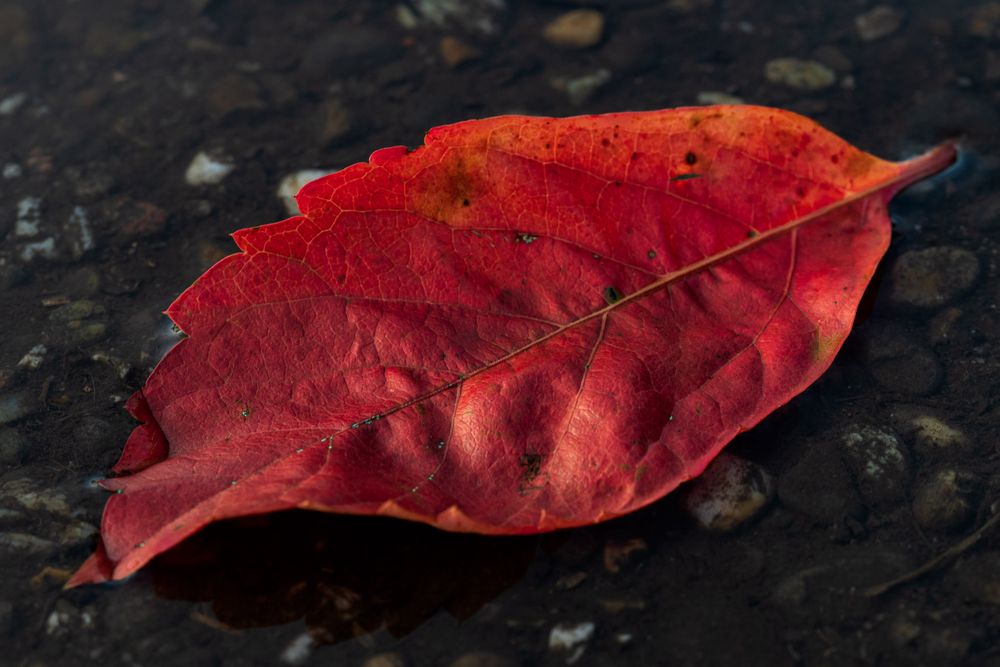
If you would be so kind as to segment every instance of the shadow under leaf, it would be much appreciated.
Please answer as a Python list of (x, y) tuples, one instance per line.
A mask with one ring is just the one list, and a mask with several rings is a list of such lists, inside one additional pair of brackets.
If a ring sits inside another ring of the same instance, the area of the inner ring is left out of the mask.
[(335, 643), (385, 628), (396, 637), (406, 635), (442, 608), (459, 620), (467, 618), (519, 580), (532, 562), (539, 542), (537, 537), (493, 537), (445, 532), (422, 525), (391, 519), (334, 515), (303, 511), (293, 511), (216, 523), (158, 558), (147, 568), (157, 594), (165, 598), (210, 602), (219, 621), (232, 628), (248, 628), (287, 623), (302, 618), (318, 642)]

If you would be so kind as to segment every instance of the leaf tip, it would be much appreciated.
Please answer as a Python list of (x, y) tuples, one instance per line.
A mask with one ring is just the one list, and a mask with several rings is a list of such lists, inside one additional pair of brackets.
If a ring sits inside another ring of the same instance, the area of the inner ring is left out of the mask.
[(99, 541), (95, 551), (80, 567), (64, 585), (63, 590), (73, 589), (82, 585), (102, 583), (109, 581), (113, 578), (114, 565), (108, 556), (104, 547), (103, 541)]

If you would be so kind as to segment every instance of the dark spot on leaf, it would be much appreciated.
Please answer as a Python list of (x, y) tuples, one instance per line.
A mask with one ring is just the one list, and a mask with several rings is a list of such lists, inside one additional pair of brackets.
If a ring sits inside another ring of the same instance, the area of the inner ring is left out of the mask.
[(470, 206), (470, 200), (466, 198), (465, 200), (464, 198), (462, 204), (464, 208)]
[(541, 486), (529, 486), (538, 476), (540, 472), (543, 458), (541, 454), (531, 452), (527, 452), (519, 457), (519, 465), (522, 469), (522, 473), (519, 482), (519, 492), (523, 495), (530, 491), (539, 490)]
[(685, 160), (686, 164), (690, 165), (694, 165), (697, 161), (697, 156), (692, 152), (688, 152), (685, 156)]
[(796, 195), (801, 198), (805, 196), (805, 191), (803, 187), (799, 186), (795, 188), (795, 191)]
[(622, 299), (622, 295), (616, 287), (612, 286), (604, 287), (603, 294), (603, 298), (608, 304), (612, 304)]
[(606, 137), (601, 139), (601, 144), (606, 147), (610, 145), (611, 141)]
[(702, 174), (694, 173), (689, 173), (687, 174), (682, 174), (671, 178), (671, 182), (676, 182), (690, 180), (702, 177)]
[(534, 235), (527, 233), (518, 233), (515, 238), (515, 243), (519, 243), (530, 244), (535, 241), (538, 237)]
[(752, 238), (756, 237), (759, 233), (755, 230), (751, 229), (747, 231), (747, 236), (748, 238)]
[(615, 180), (614, 182), (614, 186), (616, 187), (620, 187), (622, 184), (622, 182), (618, 180)]
[(656, 251), (652, 249), (648, 251), (647, 256), (650, 259), (655, 259), (657, 256)]

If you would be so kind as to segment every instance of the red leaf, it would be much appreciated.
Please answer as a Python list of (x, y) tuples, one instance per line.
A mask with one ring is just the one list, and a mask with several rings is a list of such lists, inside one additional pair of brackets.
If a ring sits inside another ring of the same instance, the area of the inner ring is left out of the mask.
[(528, 533), (597, 522), (640, 509), (700, 472), (726, 443), (808, 386), (828, 367), (849, 331), (858, 302), (890, 239), (887, 202), (903, 186), (944, 168), (955, 156), (949, 144), (902, 164), (879, 161), (794, 113), (758, 107), (714, 107), (559, 119), (503, 117), (436, 128), (418, 150), (384, 148), (369, 160), (307, 185), (298, 197), (303, 216), (233, 234), (241, 251), (212, 267), (177, 299), (167, 313), (190, 336), (171, 351), (128, 405), (140, 420), (115, 471), (127, 474), (102, 483), (112, 492), (102, 522), (102, 548), (73, 578), (71, 585), (125, 576), (213, 520), (293, 508), (395, 516), (458, 531)]

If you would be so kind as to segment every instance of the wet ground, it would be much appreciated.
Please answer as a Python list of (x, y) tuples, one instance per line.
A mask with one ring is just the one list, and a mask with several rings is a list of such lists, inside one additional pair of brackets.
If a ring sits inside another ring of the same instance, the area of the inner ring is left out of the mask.
[[(1000, 665), (1000, 534), (988, 529), (1000, 495), (1000, 318), (998, 300), (1000, 2), (787, 3), (717, 0), (332, 2), (328, 0), (251, 3), (220, 0), (0, 1), (0, 630), (0, 665), (456, 665), (951, 665)], [(418, 143), (433, 125), (509, 112), (563, 115), (708, 103), (735, 99), (799, 110), (867, 150), (894, 160), (909, 156), (945, 137), (962, 136), (962, 159), (952, 170), (896, 200), (894, 243), (862, 309), (861, 322), (832, 368), (816, 385), (731, 446), (775, 497), (737, 530), (700, 529), (676, 494), (635, 515), (600, 526), (533, 538), (495, 539), (441, 533), (400, 522), (293, 513), (214, 526), (124, 584), (62, 592), (66, 576), (90, 553), (105, 496), (90, 483), (113, 464), (133, 424), (121, 406), (176, 338), (160, 311), (209, 265), (232, 250), (229, 232), (287, 216), (276, 191), (283, 178), (302, 169), (332, 170), (363, 159), (376, 147)], [(904, 574), (951, 548), (956, 552), (926, 573), (878, 595), (871, 587)], [(570, 10), (592, 8), (560, 29), (545, 26)]]

